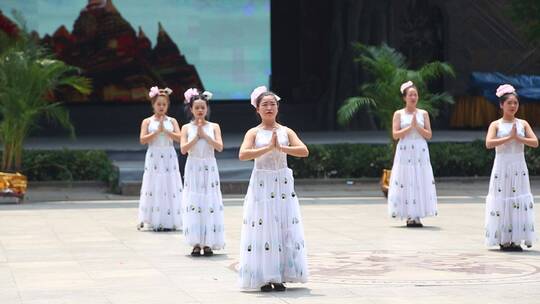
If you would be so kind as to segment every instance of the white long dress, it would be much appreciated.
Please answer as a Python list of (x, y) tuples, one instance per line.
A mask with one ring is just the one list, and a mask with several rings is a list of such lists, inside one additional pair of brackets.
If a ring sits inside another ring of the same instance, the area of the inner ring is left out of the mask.
[[(183, 200), (184, 204), (183, 217), (183, 222), (184, 226), (183, 230), (186, 242), (192, 246), (198, 245), (202, 247), (206, 246), (216, 250), (224, 248), (225, 244), (224, 239), (224, 211), (220, 186), (219, 172), (214, 154), (214, 148), (205, 139), (199, 139), (196, 143), (189, 151), (185, 167)], [(197, 136), (197, 126), (193, 123), (188, 124), (188, 142)], [(211, 123), (206, 123), (203, 127), (204, 132), (214, 140), (214, 131)]]
[[(429, 153), (428, 144), (418, 131), (414, 129), (409, 132), (398, 142), (391, 173), (388, 196), (388, 207), (389, 215), (394, 218), (407, 219), (419, 219), (424, 217), (437, 215), (437, 199), (435, 183)], [(400, 118), (400, 126), (402, 129), (411, 125), (413, 115), (401, 109)], [(424, 115), (418, 111), (416, 113), (416, 119), (419, 126), (424, 126)]]
[[(531, 245), (536, 240), (534, 222), (534, 201), (531, 192), (528, 171), (524, 155), (524, 144), (513, 140), (502, 145), (496, 147), (496, 154), (490, 180), (489, 190), (486, 200), (485, 223), (486, 227), (485, 236), (487, 246), (496, 246), (509, 243), (521, 244), (522, 240), (527, 245)], [(498, 126), (497, 137), (506, 137), (511, 133), (512, 123), (499, 121)], [(518, 136), (525, 136), (525, 131), (521, 120), (515, 120)]]
[[(155, 137), (153, 141), (148, 144), (145, 160), (145, 167), (140, 195), (139, 211), (138, 214), (139, 222), (147, 225), (153, 229), (170, 229), (174, 230), (182, 228), (181, 211), (182, 189), (182, 181), (179, 170), (177, 154), (174, 147), (173, 142), (166, 134), (162, 133)], [(148, 132), (154, 132), (158, 130), (159, 126), (159, 121), (152, 117), (148, 127)], [(172, 132), (174, 128), (171, 118), (166, 117), (164, 121), (164, 128)]]
[[(241, 288), (248, 289), (257, 289), (270, 282), (274, 283), (291, 282), (307, 282), (308, 272), (306, 257), (306, 247), (303, 229), (303, 223), (300, 211), (298, 198), (295, 192), (292, 170), (287, 167), (287, 156), (284, 152), (273, 151), (256, 158), (244, 204), (243, 221), (241, 237), (239, 280)], [(259, 127), (254, 144), (256, 148), (267, 146), (271, 142), (272, 132)], [(288, 136), (285, 127), (278, 127), (277, 134), (280, 145), (288, 146)]]

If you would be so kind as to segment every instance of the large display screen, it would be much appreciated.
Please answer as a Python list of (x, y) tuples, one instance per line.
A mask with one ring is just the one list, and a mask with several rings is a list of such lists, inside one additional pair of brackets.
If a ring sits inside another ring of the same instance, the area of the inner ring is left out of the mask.
[(37, 32), (43, 44), (53, 49), (58, 58), (81, 68), (94, 83), (94, 91), (90, 97), (73, 96), (67, 101), (82, 102), (130, 102), (143, 101), (148, 88), (154, 85), (171, 87), (179, 99), (184, 90), (190, 87), (202, 88), (213, 92), (215, 100), (248, 99), (252, 88), (261, 85), (268, 85), (271, 67), (270, 56), (270, 0), (49, 0), (2, 0), (0, 10), (10, 18), (12, 9), (20, 11), (26, 20), (29, 29)]

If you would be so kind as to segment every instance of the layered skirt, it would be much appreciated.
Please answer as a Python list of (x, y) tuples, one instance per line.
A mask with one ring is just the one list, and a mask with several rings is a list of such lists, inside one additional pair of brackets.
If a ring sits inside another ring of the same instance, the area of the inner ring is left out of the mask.
[(225, 247), (224, 234), (224, 211), (220, 186), (220, 181), (218, 169), (215, 158), (196, 158), (188, 155), (185, 168), (183, 199), (183, 232), (187, 243), (191, 246), (209, 247), (215, 250), (221, 249)]
[(182, 197), (182, 181), (178, 166), (178, 158), (175, 150), (173, 146), (167, 147), (154, 147), (150, 146), (146, 152), (145, 163), (145, 167), (140, 194), (140, 200), (138, 214), (139, 223), (146, 225), (150, 228), (155, 230), (166, 229), (182, 229), (181, 207)]
[(394, 218), (405, 219), (418, 219), (437, 215), (437, 197), (434, 178), (429, 153), (427, 142), (423, 139), (402, 139), (398, 143), (394, 159), (390, 180), (388, 196), (388, 211), (390, 216)]
[(523, 153), (509, 153), (505, 154), (497, 154), (495, 158), (490, 180), (489, 190), (486, 200), (485, 223), (485, 232), (486, 244), (489, 246), (495, 246), (510, 243), (530, 245), (536, 240), (534, 222), (534, 201), (530, 189), (530, 185), (528, 171)]
[(241, 239), (239, 278), (240, 286), (245, 289), (256, 289), (268, 283), (297, 282), (307, 282), (308, 272), (306, 257), (306, 246), (304, 236), (302, 217), (300, 213), (299, 201), (294, 189), (294, 181), (292, 172), (288, 167), (277, 170), (268, 170), (254, 169), (252, 173), (247, 194), (244, 201), (243, 220)]

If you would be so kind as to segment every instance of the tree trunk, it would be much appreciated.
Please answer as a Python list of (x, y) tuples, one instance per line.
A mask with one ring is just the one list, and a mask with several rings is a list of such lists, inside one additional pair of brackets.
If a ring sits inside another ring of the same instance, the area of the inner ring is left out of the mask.
[(15, 172), (20, 172), (22, 168), (22, 152), (23, 154), (22, 147), (22, 139), (17, 141), (14, 151), (14, 168)]
[(2, 170), (4, 171), (11, 172), (13, 168), (13, 159), (14, 147), (12, 139), (8, 139), (5, 143), (4, 147), (3, 166)]
[(7, 164), (9, 157), (10, 152), (9, 149), (9, 145), (4, 141), (3, 147), (2, 160), (1, 169), (2, 171), (6, 171), (7, 169)]
[(2, 165), (1, 170), (7, 172), (17, 172), (21, 170), (22, 166), (22, 146), (23, 140), (17, 135), (10, 138), (4, 139), (4, 143), (3, 146), (4, 150), (2, 156)]

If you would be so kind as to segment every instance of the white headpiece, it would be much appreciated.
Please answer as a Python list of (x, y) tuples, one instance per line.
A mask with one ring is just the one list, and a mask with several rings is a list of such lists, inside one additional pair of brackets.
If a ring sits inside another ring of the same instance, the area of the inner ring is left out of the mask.
[(407, 88), (414, 86), (414, 83), (412, 81), (408, 81), (404, 83), (400, 86), (400, 90), (401, 94), (403, 94)]
[[(264, 86), (259, 86), (253, 90), (250, 96), (251, 102), (252, 105), (256, 108), (257, 108), (257, 104), (256, 102), (258, 97), (262, 94), (268, 92), (268, 89)], [(275, 97), (277, 101), (280, 101), (281, 99), (278, 95), (274, 94)]]

